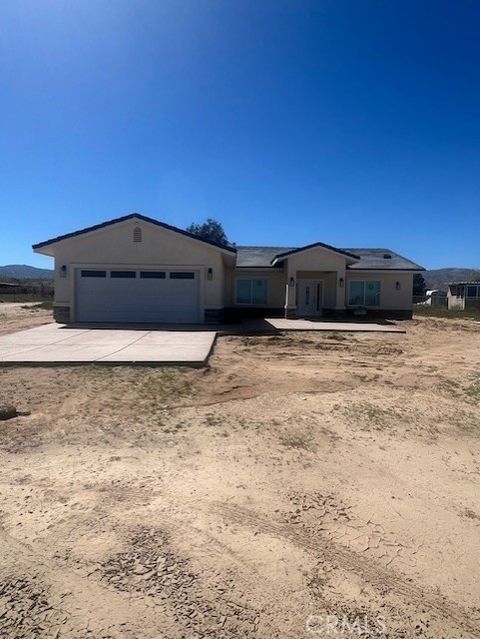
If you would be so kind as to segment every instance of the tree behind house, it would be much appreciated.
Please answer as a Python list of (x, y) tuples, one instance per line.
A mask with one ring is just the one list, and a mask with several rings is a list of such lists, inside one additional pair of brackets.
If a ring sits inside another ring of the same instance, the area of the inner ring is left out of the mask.
[(413, 295), (416, 297), (420, 297), (425, 295), (426, 287), (425, 278), (419, 273), (415, 273), (413, 279)]
[(186, 231), (203, 239), (215, 242), (216, 243), (226, 245), (231, 245), (221, 223), (215, 219), (209, 218), (202, 224), (191, 223), (186, 229)]

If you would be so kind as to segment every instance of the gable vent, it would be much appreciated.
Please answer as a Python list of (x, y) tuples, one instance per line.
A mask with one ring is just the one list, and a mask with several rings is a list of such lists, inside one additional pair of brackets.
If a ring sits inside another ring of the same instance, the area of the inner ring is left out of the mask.
[(391, 254), (385, 253), (383, 255), (384, 260), (385, 259), (392, 259), (392, 258)]
[(138, 242), (142, 242), (142, 229), (139, 227), (135, 227), (133, 230), (133, 242), (140, 243)]

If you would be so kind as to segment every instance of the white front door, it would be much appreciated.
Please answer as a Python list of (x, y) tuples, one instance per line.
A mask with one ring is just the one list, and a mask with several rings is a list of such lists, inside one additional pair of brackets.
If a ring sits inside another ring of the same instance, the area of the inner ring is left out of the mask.
[(297, 282), (297, 315), (306, 317), (319, 316), (322, 314), (323, 297), (323, 280), (303, 279), (299, 279)]

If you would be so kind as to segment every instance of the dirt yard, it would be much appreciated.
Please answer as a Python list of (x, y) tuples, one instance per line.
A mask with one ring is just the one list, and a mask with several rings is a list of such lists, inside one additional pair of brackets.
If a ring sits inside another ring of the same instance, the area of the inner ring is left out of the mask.
[[(219, 338), (209, 367), (201, 370), (115, 367), (0, 368), (0, 398), (32, 413), (0, 424), (1, 499), (0, 634), (1, 638), (144, 639), (363, 637), (450, 639), (480, 636), (480, 325), (460, 320), (421, 319), (406, 324), (407, 334), (371, 335), (292, 333), (275, 336)], [(20, 329), (26, 326), (29, 311), (23, 308), (16, 319)]]
[(52, 321), (52, 311), (41, 308), (38, 302), (12, 303), (6, 302), (0, 304), (0, 335), (35, 327)]

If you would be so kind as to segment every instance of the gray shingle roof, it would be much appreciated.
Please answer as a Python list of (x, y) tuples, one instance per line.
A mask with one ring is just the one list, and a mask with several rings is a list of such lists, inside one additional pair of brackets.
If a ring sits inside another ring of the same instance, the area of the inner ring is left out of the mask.
[(344, 250), (355, 254), (359, 256), (359, 261), (346, 267), (350, 270), (405, 270), (420, 271), (426, 269), (389, 249), (383, 248), (349, 248)]
[[(345, 253), (354, 255), (359, 257), (358, 261), (348, 266), (347, 269), (384, 270), (410, 270), (414, 271), (425, 270), (421, 266), (388, 249), (382, 248), (343, 248), (338, 250)], [(304, 247), (259, 247), (237, 246), (237, 267), (244, 268), (261, 268), (270, 267), (273, 260), (276, 256), (286, 254)], [(385, 255), (391, 256), (386, 258)]]
[(290, 247), (255, 247), (237, 246), (237, 258), (236, 267), (271, 267), (271, 263), (277, 255), (294, 250)]

